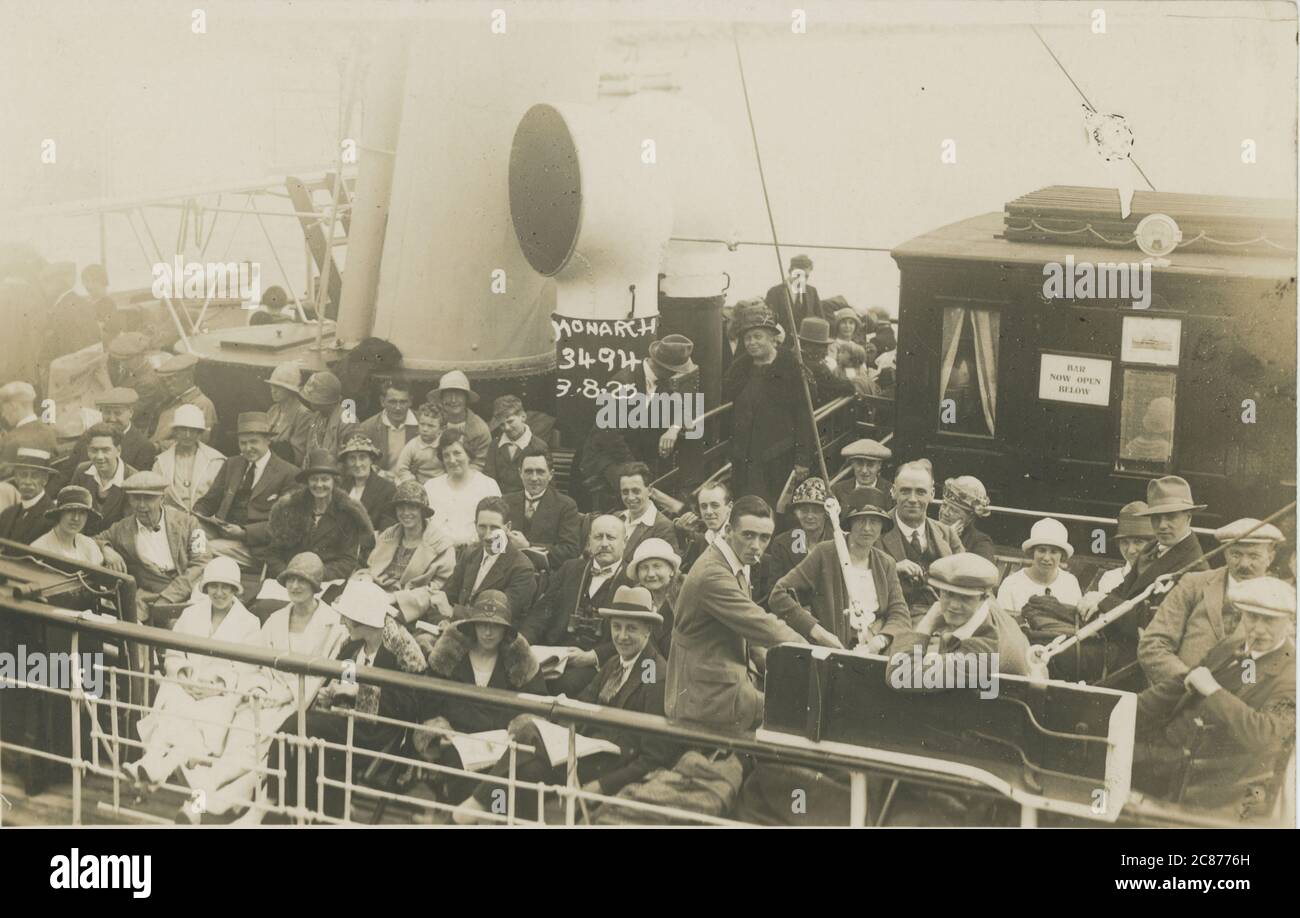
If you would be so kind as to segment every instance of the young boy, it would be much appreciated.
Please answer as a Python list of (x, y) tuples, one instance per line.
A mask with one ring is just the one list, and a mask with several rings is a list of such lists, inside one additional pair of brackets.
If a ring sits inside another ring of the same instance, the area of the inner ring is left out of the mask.
[(416, 409), (419, 434), (407, 443), (400, 454), (395, 471), (398, 483), (414, 479), (422, 485), (429, 480), (445, 473), (437, 451), (437, 443), (445, 425), (441, 407), (435, 403), (424, 403)]

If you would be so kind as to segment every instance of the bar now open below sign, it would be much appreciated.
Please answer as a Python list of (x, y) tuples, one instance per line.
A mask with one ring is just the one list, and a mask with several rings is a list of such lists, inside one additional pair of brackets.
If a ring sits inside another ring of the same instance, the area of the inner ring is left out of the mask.
[(1107, 359), (1043, 353), (1040, 359), (1039, 398), (1049, 400), (1104, 407), (1109, 405), (1110, 400), (1112, 361)]

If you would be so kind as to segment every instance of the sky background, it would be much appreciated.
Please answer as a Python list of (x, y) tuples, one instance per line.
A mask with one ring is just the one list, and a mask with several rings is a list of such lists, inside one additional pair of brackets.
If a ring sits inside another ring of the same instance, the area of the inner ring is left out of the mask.
[[(741, 240), (770, 239), (728, 23), (736, 21), (777, 229), (789, 256), (804, 244), (892, 247), (938, 226), (1001, 208), (1006, 201), (1048, 184), (1115, 185), (1129, 167), (1107, 168), (1086, 143), (1079, 95), (1029, 27), (1033, 23), (1098, 110), (1123, 114), (1136, 136), (1134, 156), (1159, 191), (1296, 198), (1296, 27), (1294, 6), (1280, 3), (806, 3), (808, 34), (791, 34), (791, 3), (686, 4), (531, 4), (527, 14), (610, 24), (591, 51), (603, 69), (670, 73), (682, 96), (712, 114), (734, 144), (734, 225)], [(269, 177), (332, 162), (338, 132), (341, 80), (357, 36), (392, 18), (487, 17), (495, 7), (523, 16), (511, 3), (116, 3), (0, 1), (0, 241), (30, 240), (50, 259), (98, 260), (97, 219), (31, 216), (31, 208), (89, 198), (122, 198)], [(817, 262), (813, 280), (824, 296), (843, 294), (856, 306), (897, 307), (898, 271), (887, 253), (806, 250)], [(263, 284), (279, 281), (257, 223), (226, 216), (217, 226), (208, 254), (263, 260)], [(149, 268), (123, 216), (108, 216), (110, 271), (115, 288), (148, 284)], [(768, 248), (744, 247), (727, 258), (732, 297), (762, 294), (778, 277)], [(305, 272), (301, 235), (291, 219), (267, 222), (292, 280), (301, 291)], [(158, 245), (169, 256), (179, 233), (176, 212), (149, 212)], [(1241, 163), (1241, 143), (1248, 137), (1257, 143), (1257, 163)], [(57, 163), (40, 162), (41, 142), (57, 141)], [(191, 10), (207, 13), (207, 34), (193, 35)], [(939, 162), (944, 139), (956, 141), (957, 163)], [(1106, 32), (1093, 33), (1091, 11), (1105, 9)]]

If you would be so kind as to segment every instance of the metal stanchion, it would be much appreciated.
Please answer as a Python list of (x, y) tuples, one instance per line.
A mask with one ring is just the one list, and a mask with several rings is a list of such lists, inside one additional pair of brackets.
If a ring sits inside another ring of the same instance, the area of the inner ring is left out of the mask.
[[(354, 736), (355, 722), (353, 712), (349, 711), (347, 715), (346, 738), (345, 782), (344, 791), (344, 813), (342, 817), (346, 820), (350, 820), (352, 796)], [(322, 762), (326, 751), (322, 748), (321, 754)]]
[(850, 818), (849, 823), (851, 827), (864, 827), (866, 823), (868, 805), (866, 773), (861, 771), (850, 771)]
[(72, 820), (74, 825), (81, 825), (81, 772), (82, 764), (80, 722), (80, 687), (81, 683), (79, 645), (79, 632), (73, 628), (71, 632), (71, 660), (70, 673), (73, 684), (69, 696), (71, 708), (72, 726), (73, 789)]

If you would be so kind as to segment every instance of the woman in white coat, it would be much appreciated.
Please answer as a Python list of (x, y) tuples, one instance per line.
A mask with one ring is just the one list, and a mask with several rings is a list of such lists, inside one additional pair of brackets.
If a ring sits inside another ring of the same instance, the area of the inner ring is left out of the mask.
[[(260, 667), (240, 679), (239, 689), (245, 695), (238, 708), (221, 757), (211, 764), (185, 770), (189, 785), (201, 794), (199, 807), (182, 806), (182, 814), (195, 823), (204, 811), (218, 816), (236, 808), (249, 806), (257, 794), (273, 737), (299, 709), (299, 677), (294, 674)], [(293, 557), (278, 578), (290, 597), (290, 604), (274, 612), (260, 629), (259, 644), (267, 649), (329, 659), (335, 657), (348, 636), (337, 612), (318, 598), (325, 569), (321, 557), (307, 551)], [(305, 708), (310, 706), (324, 681), (322, 677), (310, 676), (303, 680)], [(253, 807), (246, 815), (250, 822), (261, 821), (262, 810)]]
[[(254, 669), (249, 665), (198, 653), (168, 649), (162, 662), (165, 675), (174, 681), (162, 682), (149, 714), (142, 718), (137, 728), (145, 749), (141, 759), (123, 765), (124, 774), (140, 785), (155, 786), (167, 780), (177, 768), (221, 752), (241, 697), (236, 691), (242, 675)], [(257, 644), (261, 622), (237, 599), (242, 589), (239, 567), (232, 559), (218, 557), (206, 564), (199, 587), (203, 597), (184, 609), (172, 629), (176, 632), (230, 643)]]

